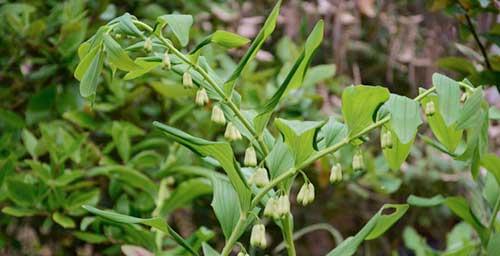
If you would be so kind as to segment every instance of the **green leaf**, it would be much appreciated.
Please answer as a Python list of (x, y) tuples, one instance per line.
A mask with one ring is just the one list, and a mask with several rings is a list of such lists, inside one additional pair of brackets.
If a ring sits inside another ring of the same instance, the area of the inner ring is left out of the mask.
[(34, 184), (29, 184), (16, 178), (11, 178), (6, 180), (6, 188), (7, 196), (14, 202), (19, 206), (23, 206), (27, 208), (32, 206), (36, 199), (36, 193)]
[(131, 71), (136, 69), (140, 67), (134, 63), (134, 62), (116, 41), (108, 34), (104, 34), (104, 43), (107, 55), (109, 62), (115, 66), (119, 69), (126, 71)]
[(85, 72), (80, 82), (80, 94), (86, 98), (95, 95), (99, 76), (103, 67), (103, 52), (99, 49), (97, 54), (93, 59), (88, 68)]
[(355, 135), (364, 129), (364, 128), (373, 123), (373, 116), (378, 107), (387, 100), (389, 99), (389, 91), (385, 88), (377, 86), (370, 86), (361, 85), (357, 86), (352, 86), (348, 87), (343, 91), (342, 98), (342, 112), (349, 131), (349, 135)]
[(460, 112), (460, 104), (461, 92), (459, 84), (454, 80), (444, 75), (437, 73), (433, 73), (432, 80), (433, 84), (436, 88), (437, 93), (439, 98), (438, 104), (440, 112), (447, 127), (451, 126), (458, 119)]
[[(405, 204), (385, 204), (379, 212), (380, 215), (374, 228), (370, 232), (364, 240), (372, 240), (379, 237), (389, 229), (393, 225), (405, 214), (409, 207), (409, 205)], [(384, 214), (384, 211), (389, 209), (394, 211), (388, 214)]]
[(95, 47), (90, 50), (80, 61), (78, 65), (75, 70), (74, 75), (77, 80), (81, 81), (92, 63), (97, 55), (100, 49), (100, 47)]
[(472, 128), (476, 126), (477, 124), (481, 122), (482, 115), (481, 112), (481, 105), (483, 101), (483, 93), (481, 89), (477, 88), (470, 97), (468, 97), (464, 105), (462, 110), (460, 112), (456, 125), (457, 129), (463, 129)]
[(124, 80), (131, 80), (141, 76), (149, 72), (158, 67), (162, 64), (161, 61), (153, 61), (142, 59), (136, 58), (135, 63), (139, 68), (133, 70), (128, 73), (124, 76)]
[(282, 174), (294, 166), (295, 162), (294, 155), (292, 151), (288, 145), (279, 140), (278, 139), (276, 143), (273, 147), (266, 159), (266, 164), (269, 169), (271, 179), (275, 178)]
[(239, 78), (241, 73), (247, 64), (254, 58), (261, 47), (265, 41), (270, 35), (274, 31), (279, 13), (280, 6), (281, 4), (281, 0), (279, 0), (274, 7), (258, 34), (241, 60), (236, 68), (225, 82), (224, 85), (224, 90), (227, 95), (231, 95), (235, 85), (236, 80)]
[(162, 23), (166, 23), (169, 28), (170, 28), (182, 47), (184, 47), (188, 44), (189, 40), (189, 34), (191, 27), (193, 23), (193, 17), (190, 15), (172, 14), (168, 14), (170, 15), (165, 15), (158, 17), (158, 21)]
[(409, 155), (411, 148), (414, 142), (415, 137), (412, 138), (408, 143), (404, 144), (400, 141), (398, 137), (392, 129), (392, 127), (382, 127), (382, 133), (390, 132), (392, 139), (392, 147), (390, 148), (387, 147), (383, 149), (383, 154), (390, 168), (395, 171), (400, 169), (401, 166)]
[(99, 216), (119, 223), (134, 224), (141, 224), (149, 226), (157, 229), (167, 234), (173, 238), (177, 243), (189, 251), (193, 255), (198, 255), (185, 240), (166, 223), (165, 219), (160, 217), (152, 218), (139, 218), (121, 214), (110, 211), (100, 210), (88, 205), (84, 205), (83, 208), (92, 213)]
[(445, 200), (445, 198), (441, 195), (437, 195), (433, 197), (429, 198), (421, 197), (413, 195), (410, 195), (407, 200), (407, 203), (413, 206), (424, 207), (431, 207), (436, 206), (442, 204)]
[(88, 176), (105, 175), (109, 176), (111, 178), (120, 180), (135, 188), (140, 189), (148, 193), (152, 197), (150, 198), (155, 198), (158, 188), (156, 184), (147, 176), (140, 172), (134, 169), (127, 166), (113, 165), (109, 165), (107, 166), (95, 167), (88, 172)]
[(292, 67), (284, 80), (278, 89), (267, 103), (258, 110), (259, 114), (254, 119), (255, 128), (258, 133), (262, 132), (267, 124), (271, 116), (272, 112), (277, 106), (283, 97), (292, 89), (299, 87), (304, 80), (307, 69), (311, 61), (312, 55), (319, 46), (323, 38), (323, 21), (319, 21), (315, 26), (306, 41), (304, 48)]
[(484, 155), (481, 159), (481, 166), (482, 166), (486, 169), (492, 174), (493, 174), (498, 184), (500, 185), (500, 157), (492, 153), (491, 153)]
[(297, 165), (301, 163), (309, 157), (315, 150), (315, 139), (317, 132), (324, 123), (325, 122), (313, 121), (285, 120), (285, 119), (278, 118), (275, 120), (275, 124), (283, 136), (285, 142), (290, 148), (293, 153), (295, 160), (295, 164)]
[(464, 198), (460, 197), (448, 197), (443, 203), (454, 213), (474, 228), (483, 242), (486, 242), (488, 237), (488, 229), (473, 215), (471, 210), (467, 202)]
[(250, 189), (236, 163), (232, 149), (228, 142), (214, 142), (195, 137), (175, 128), (157, 122), (152, 124), (164, 132), (166, 136), (189, 148), (194, 152), (204, 157), (210, 157), (218, 161), (218, 162), (225, 171), (228, 176), (230, 181), (238, 195), (241, 210), (247, 211), (250, 205), (251, 195)]
[(38, 212), (37, 210), (28, 208), (15, 207), (7, 206), (2, 209), (2, 212), (5, 214), (17, 217), (28, 217), (36, 215)]
[(338, 121), (333, 117), (330, 117), (328, 121), (321, 129), (318, 137), (319, 137), (318, 147), (321, 149), (331, 146), (339, 142), (347, 137), (347, 126), (344, 124)]
[(21, 129), (26, 125), (23, 119), (19, 115), (12, 111), (0, 108), (0, 129), (11, 130), (16, 130)]
[(491, 233), (487, 248), (488, 255), (494, 255), (500, 252), (500, 233), (498, 232), (496, 232), (492, 234)]
[(426, 240), (425, 238), (419, 235), (415, 229), (409, 226), (406, 226), (403, 232), (403, 237), (405, 244), (406, 247), (414, 251), (415, 255), (418, 256), (434, 256), (432, 248), (431, 248), (427, 245)]
[[(448, 127), (443, 119), (439, 109), (436, 109), (435, 113), (431, 116), (427, 116), (427, 120), (432, 131), (435, 136), (450, 152), (454, 152), (460, 142), (462, 135), (463, 130), (456, 129), (455, 125)], [(421, 101), (422, 105), (422, 108), (425, 108), (425, 104), (432, 101), (437, 107), (438, 103), (438, 97), (435, 95), (428, 95)]]
[(474, 66), (467, 58), (453, 56), (451, 57), (446, 57), (438, 59), (436, 63), (437, 66), (446, 69), (457, 72), (463, 76), (465, 76), (464, 77), (477, 72)]
[(215, 43), (226, 48), (234, 48), (242, 46), (249, 43), (251, 41), (250, 40), (244, 37), (237, 34), (222, 30), (218, 30), (213, 33), (200, 42), (196, 47), (191, 50), (190, 54), (193, 54), (206, 45), (210, 43)]
[(320, 64), (322, 65), (317, 65), (309, 68), (306, 73), (304, 79), (303, 84), (302, 86), (306, 88), (309, 87), (313, 86), (322, 81), (324, 81), (328, 79), (333, 78), (336, 72), (336, 66), (333, 64)]
[(179, 185), (175, 189), (170, 196), (166, 199), (161, 208), (160, 216), (166, 216), (174, 210), (178, 208), (182, 207), (190, 202), (194, 199), (200, 196), (212, 193), (212, 187), (209, 180), (202, 178), (195, 178), (184, 181)]
[(122, 123), (117, 122), (113, 122), (111, 132), (112, 138), (118, 152), (123, 162), (127, 163), (130, 157), (130, 146), (131, 148), (130, 138), (128, 133), (128, 129), (127, 129), (120, 124)]
[(396, 94), (391, 94), (389, 99), (384, 105), (387, 109), (391, 115), (391, 125), (392, 129), (399, 139), (402, 144), (407, 144), (413, 140), (417, 132), (418, 127), (422, 122), (420, 115), (420, 110), (419, 103), (415, 101), (404, 96), (394, 95)]
[(108, 238), (105, 236), (99, 234), (87, 232), (77, 231), (76, 231), (72, 233), (75, 237), (83, 241), (94, 244), (98, 244), (103, 243), (108, 241)]
[(220, 256), (220, 254), (208, 244), (207, 243), (203, 243), (202, 245), (203, 255), (206, 256)]
[(212, 184), (214, 192), (213, 199), (211, 205), (220, 224), (225, 237), (227, 239), (231, 236), (232, 232), (238, 221), (240, 216), (240, 210), (236, 206), (239, 204), (238, 199), (238, 195), (232, 186), (226, 181), (215, 178), (212, 179)]
[(26, 149), (33, 158), (37, 157), (38, 156), (37, 151), (38, 141), (36, 138), (29, 130), (23, 129), (22, 134), (21, 134), (23, 142), (26, 148)]
[[(350, 256), (355, 254), (358, 248), (363, 241), (367, 239), (367, 237), (372, 239), (378, 237), (394, 224), (408, 209), (408, 205), (404, 204), (386, 204), (372, 217), (358, 233), (354, 236), (349, 237), (340, 244), (333, 250), (328, 253), (327, 256)], [(395, 211), (390, 214), (383, 214), (383, 211), (387, 209), (394, 209)]]
[(66, 228), (75, 228), (76, 226), (76, 225), (73, 219), (69, 217), (58, 212), (54, 212), (52, 215), (52, 219), (57, 223), (63, 227)]
[(117, 33), (121, 33), (127, 35), (138, 37), (142, 37), (142, 32), (137, 28), (133, 22), (136, 18), (135, 16), (128, 14), (130, 13), (126, 13), (121, 16), (116, 18), (109, 22), (110, 25), (114, 24), (118, 25), (114, 28)]

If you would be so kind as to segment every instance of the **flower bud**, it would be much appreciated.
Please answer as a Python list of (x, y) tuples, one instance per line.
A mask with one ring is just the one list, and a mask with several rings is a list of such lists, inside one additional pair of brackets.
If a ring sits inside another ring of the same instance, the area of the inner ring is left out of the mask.
[(165, 69), (170, 70), (171, 68), (171, 63), (170, 58), (168, 52), (169, 51), (165, 51), (165, 52), (162, 59), (162, 67)]
[(153, 44), (152, 39), (148, 37), (148, 38), (145, 39), (144, 44), (144, 48), (146, 52), (151, 52), (153, 48)]
[(283, 217), (290, 212), (290, 204), (289, 197), (286, 195), (281, 195), (277, 200), (277, 205), (275, 213), (275, 218), (281, 218)]
[(122, 38), (122, 34), (118, 33), (117, 33), (113, 36), (117, 39), (121, 39)]
[(330, 176), (330, 181), (331, 183), (335, 183), (341, 181), (342, 179), (342, 171), (340, 163), (339, 163), (332, 165)]
[(252, 147), (254, 146), (251, 146), (247, 148), (245, 152), (244, 163), (245, 166), (253, 167), (257, 165), (257, 159), (255, 149)]
[(233, 141), (242, 139), (242, 137), (240, 133), (236, 127), (232, 122), (229, 122), (226, 127), (225, 133), (224, 135), (228, 140)]
[(257, 224), (252, 227), (250, 242), (251, 246), (262, 248), (264, 248), (263, 249), (267, 247), (267, 244), (265, 230), (265, 226), (262, 224)]
[(424, 112), (426, 116), (430, 116), (434, 115), (435, 111), (435, 106), (433, 101), (429, 101), (425, 106), (425, 108)]
[(211, 120), (216, 123), (219, 124), (225, 124), (226, 121), (225, 118), (224, 114), (221, 108), (217, 105), (215, 105), (212, 110)]
[(364, 163), (363, 157), (361, 153), (362, 152), (357, 152), (353, 157), (352, 165), (353, 169), (353, 170), (358, 171), (363, 170), (365, 168)]
[(239, 256), (249, 256), (249, 254), (247, 253), (245, 253), (241, 251), (236, 255)]
[(468, 96), (467, 93), (464, 93), (462, 94), (460, 99), (461, 103), (463, 103), (467, 100)]
[(300, 204), (305, 205), (308, 203), (305, 200), (305, 196), (307, 188), (306, 184), (303, 184), (300, 189), (297, 195), (297, 202)]
[(270, 198), (267, 202), (263, 213), (265, 217), (274, 217), (276, 211), (277, 205), (277, 200), (274, 198)]
[(182, 82), (184, 87), (187, 88), (193, 88), (193, 83), (191, 75), (189, 72), (190, 71), (185, 71), (183, 75)]
[(314, 187), (312, 183), (308, 182), (303, 184), (297, 196), (297, 202), (303, 205), (304, 206), (314, 201), (314, 196), (315, 198), (314, 191)]
[(196, 94), (195, 103), (200, 106), (202, 106), (206, 104), (209, 100), (206, 90), (203, 88), (202, 88), (198, 90)]
[(266, 186), (269, 182), (267, 171), (266, 169), (261, 167), (262, 168), (257, 168), (257, 170), (251, 175), (249, 179), (249, 183), (252, 184), (256, 185), (258, 187), (262, 187)]
[(315, 189), (313, 184), (312, 183), (308, 183), (307, 186), (308, 190), (307, 188), (307, 193), (305, 199), (307, 200), (307, 204), (308, 204), (314, 201), (315, 197)]
[(393, 144), (392, 139), (392, 135), (390, 131), (387, 132), (383, 133), (382, 132), (381, 139), (381, 145), (382, 149), (391, 148), (392, 148)]

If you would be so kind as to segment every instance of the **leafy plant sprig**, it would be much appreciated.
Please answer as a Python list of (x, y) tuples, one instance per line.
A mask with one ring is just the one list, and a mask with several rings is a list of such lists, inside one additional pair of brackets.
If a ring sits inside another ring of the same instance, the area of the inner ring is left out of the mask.
[[(281, 229), (288, 255), (296, 255), (293, 237), (293, 216), (290, 211), (289, 195), (295, 177), (312, 163), (337, 151), (344, 146), (351, 145), (359, 148), (353, 159), (351, 176), (362, 175), (366, 170), (364, 157), (360, 147), (371, 131), (382, 127), (381, 140), (382, 150), (391, 169), (397, 170), (406, 159), (422, 121), (420, 115), (422, 105), (428, 122), (438, 141), (428, 140), (431, 145), (459, 160), (470, 162), (473, 176), (477, 176), (479, 167), (487, 152), (488, 109), (483, 97), (481, 88), (475, 88), (466, 80), (458, 82), (440, 74), (433, 75), (433, 86), (426, 90), (422, 89), (419, 95), (414, 99), (392, 94), (384, 87), (359, 85), (346, 88), (342, 95), (344, 124), (333, 118), (323, 121), (305, 121), (276, 118), (271, 120), (272, 115), (282, 99), (292, 90), (301, 85), (314, 52), (323, 39), (323, 21), (318, 21), (306, 41), (302, 51), (282, 83), (267, 103), (253, 111), (242, 111), (240, 105), (240, 96), (235, 89), (239, 76), (275, 28), (280, 6), (279, 1), (236, 68), (227, 79), (221, 79), (210, 67), (200, 51), (207, 44), (218, 44), (225, 47), (240, 47), (249, 41), (238, 35), (223, 31), (217, 31), (198, 44), (188, 53), (183, 53), (181, 49), (189, 43), (189, 33), (193, 20), (191, 16), (175, 14), (160, 16), (154, 26), (147, 25), (129, 14), (125, 14), (99, 29), (95, 35), (81, 46), (79, 50), (81, 61), (75, 72), (75, 77), (80, 80), (80, 92), (84, 96), (95, 100), (100, 73), (106, 63), (114, 75), (122, 71), (127, 72), (123, 79), (131, 79), (145, 74), (159, 67), (182, 76), (183, 85), (189, 89), (197, 89), (195, 102), (202, 107), (210, 101), (217, 101), (212, 110), (215, 123), (226, 124), (225, 136), (229, 141), (210, 141), (196, 137), (170, 126), (157, 122), (153, 124), (168, 137), (187, 147), (202, 157), (214, 159), (225, 172), (228, 179), (212, 176), (212, 184), (214, 192), (212, 206), (227, 241), (220, 254), (229, 255), (242, 235), (256, 220), (261, 213), (261, 207), (265, 206), (264, 215), (270, 215)], [(327, 255), (352, 255), (363, 241), (378, 238), (405, 214), (409, 204), (385, 204), (360, 231), (337, 246)], [(150, 219), (141, 219), (87, 207), (92, 213), (120, 222), (145, 224), (153, 227), (171, 236), (191, 254), (197, 254), (186, 241), (171, 229), (160, 216)], [(490, 234), (496, 231), (493, 224), (486, 228), (472, 221), (457, 206), (463, 207), (461, 199), (446, 199), (447, 206), (459, 216), (476, 227), (484, 246), (488, 246)], [(253, 168), (243, 169), (237, 162), (230, 142), (244, 137), (250, 142), (244, 165)], [(265, 225), (258, 223), (253, 226), (250, 245), (256, 247), (266, 247)], [(457, 151), (464, 131), (468, 134), (465, 150)], [(219, 255), (214, 249), (204, 243), (203, 248), (205, 255)], [(267, 128), (271, 121), (280, 132), (280, 136), (274, 136)], [(314, 187), (307, 181), (307, 198), (314, 198)], [(123, 34), (131, 38), (123, 41), (130, 46), (123, 48), (114, 38), (123, 38)], [(499, 206), (495, 206), (492, 212), (492, 223), (494, 223)], [(466, 101), (462, 104), (460, 100), (462, 93), (461, 88), (465, 89)], [(385, 214), (385, 209), (393, 209), (393, 213)], [(129, 54), (140, 55), (132, 60)], [(141, 57), (141, 49), (148, 55)], [(479, 122), (481, 129), (473, 129)], [(164, 31), (170, 32), (167, 38)]]

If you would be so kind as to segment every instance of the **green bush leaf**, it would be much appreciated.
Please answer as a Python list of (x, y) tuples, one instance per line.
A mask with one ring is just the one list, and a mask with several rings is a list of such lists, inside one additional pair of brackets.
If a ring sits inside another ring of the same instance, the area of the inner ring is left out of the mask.
[(274, 121), (276, 126), (284, 137), (284, 141), (290, 148), (293, 153), (296, 165), (300, 164), (310, 156), (314, 152), (315, 142), (315, 137), (319, 129), (325, 122), (313, 121), (287, 120), (279, 118)]
[(75, 237), (83, 241), (94, 244), (98, 244), (106, 242), (108, 239), (106, 236), (94, 233), (88, 232), (77, 231), (73, 232), (73, 234)]
[(175, 189), (169, 197), (165, 201), (162, 206), (160, 214), (162, 216), (166, 216), (174, 210), (178, 208), (182, 207), (190, 202), (194, 199), (200, 196), (212, 193), (212, 186), (210, 183), (210, 181), (204, 178), (195, 178), (184, 181), (179, 185)]
[(460, 114), (460, 103), (461, 93), (459, 85), (456, 81), (444, 75), (436, 73), (432, 77), (433, 84), (436, 88), (439, 99), (438, 105), (440, 112), (447, 127), (451, 126), (458, 118)]
[(490, 154), (487, 154), (481, 158), (481, 166), (482, 166), (486, 169), (492, 174), (493, 174), (498, 184), (500, 185), (500, 157), (492, 153), (488, 153)]
[(109, 62), (115, 66), (119, 69), (126, 71), (131, 71), (136, 69), (140, 67), (134, 63), (134, 62), (116, 41), (108, 34), (104, 34), (104, 44)]
[(165, 219), (160, 217), (154, 218), (139, 218), (121, 214), (110, 211), (101, 210), (88, 205), (84, 205), (83, 208), (92, 213), (99, 216), (119, 223), (134, 224), (141, 224), (153, 227), (169, 235), (180, 245), (189, 251), (193, 255), (198, 255), (196, 251), (194, 251), (190, 245), (176, 232), (166, 223)]
[(402, 144), (407, 144), (413, 140), (416, 134), (418, 127), (422, 122), (420, 115), (420, 111), (419, 103), (415, 101), (404, 96), (394, 95), (396, 94), (391, 94), (389, 99), (384, 105), (391, 115), (391, 125), (392, 129), (399, 139)]
[(352, 86), (348, 87), (343, 91), (342, 98), (342, 112), (349, 131), (349, 135), (353, 135), (358, 133), (373, 122), (372, 118), (375, 112), (380, 105), (389, 99), (389, 91), (385, 88), (377, 86), (370, 86), (360, 85), (358, 86)]
[(188, 44), (189, 40), (189, 34), (191, 27), (193, 23), (193, 17), (190, 15), (173, 14), (169, 14), (158, 17), (158, 21), (162, 23), (166, 23), (169, 28), (170, 28), (182, 47), (184, 47)]
[(38, 212), (37, 210), (33, 209), (26, 208), (16, 207), (7, 206), (2, 209), (2, 212), (5, 214), (17, 217), (28, 217), (36, 215)]
[(196, 47), (191, 50), (190, 54), (193, 54), (206, 45), (210, 43), (215, 43), (226, 48), (234, 48), (242, 46), (249, 43), (251, 41), (250, 40), (244, 37), (237, 34), (222, 30), (218, 30), (213, 33), (200, 42)]
[(215, 142), (206, 140), (192, 136), (177, 129), (154, 121), (153, 125), (163, 131), (165, 135), (190, 149), (203, 157), (211, 157), (217, 160), (228, 176), (238, 195), (241, 209), (246, 211), (250, 205), (251, 193), (250, 189), (238, 167), (234, 158), (234, 154), (229, 143), (225, 142)]
[(273, 9), (256, 37), (234, 71), (232, 73), (229, 78), (225, 81), (224, 86), (224, 90), (227, 95), (231, 95), (235, 85), (237, 79), (247, 64), (254, 58), (261, 47), (265, 41), (271, 34), (274, 31), (279, 13), (280, 6), (281, 4), (281, 0), (279, 0)]
[(457, 72), (463, 76), (464, 77), (469, 75), (474, 74), (477, 72), (474, 66), (467, 58), (453, 56), (451, 57), (446, 57), (438, 59), (436, 63), (437, 66), (446, 69)]
[(52, 215), (52, 219), (57, 223), (63, 227), (68, 229), (69, 228), (75, 228), (76, 226), (76, 224), (73, 219), (65, 215), (58, 212), (54, 212)]

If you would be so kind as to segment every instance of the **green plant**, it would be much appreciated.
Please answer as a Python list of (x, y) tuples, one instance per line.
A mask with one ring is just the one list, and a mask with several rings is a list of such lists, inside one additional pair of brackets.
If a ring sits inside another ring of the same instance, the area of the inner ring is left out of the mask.
[[(96, 101), (100, 74), (108, 69), (114, 77), (126, 72), (124, 79), (132, 79), (160, 68), (165, 72), (172, 72), (181, 77), (186, 90), (196, 91), (196, 104), (206, 108), (212, 107), (212, 120), (219, 124), (227, 123), (225, 135), (227, 141), (208, 141), (159, 122), (154, 123), (167, 137), (187, 147), (213, 165), (224, 169), (225, 175), (210, 173), (213, 195), (212, 207), (219, 222), (226, 242), (220, 254), (229, 255), (237, 244), (244, 255), (247, 247), (238, 242), (247, 229), (253, 225), (250, 243), (252, 247), (267, 247), (263, 214), (279, 225), (289, 255), (296, 255), (293, 237), (293, 216), (290, 211), (289, 195), (295, 180), (302, 177), (304, 181), (299, 200), (305, 205), (314, 199), (314, 189), (305, 171), (314, 161), (330, 156), (342, 148), (349, 147), (354, 151), (352, 166), (339, 166), (335, 159), (333, 181), (338, 182), (343, 179), (355, 179), (365, 173), (367, 163), (361, 145), (369, 139), (369, 133), (379, 128), (383, 153), (391, 169), (397, 170), (407, 157), (422, 122), (420, 115), (421, 105), (437, 141), (423, 136), (423, 140), (457, 160), (467, 162), (474, 177), (478, 176), (480, 164), (495, 174), (494, 162), (499, 158), (488, 153), (488, 104), (483, 100), (482, 88), (473, 86), (468, 80), (458, 82), (440, 74), (434, 74), (432, 87), (422, 92), (414, 99), (392, 94), (385, 87), (360, 85), (346, 88), (342, 95), (342, 112), (344, 124), (334, 118), (323, 121), (307, 121), (273, 118), (273, 112), (288, 93), (301, 85), (314, 52), (323, 39), (323, 22), (319, 21), (310, 34), (298, 58), (282, 83), (268, 102), (255, 110), (243, 110), (240, 105), (241, 97), (235, 89), (240, 75), (275, 28), (280, 4), (278, 3), (234, 71), (225, 79), (220, 78), (207, 63), (200, 50), (208, 44), (216, 44), (228, 48), (242, 46), (248, 42), (246, 38), (224, 31), (216, 31), (188, 52), (181, 51), (189, 42), (189, 31), (194, 19), (188, 15), (172, 14), (159, 17), (153, 27), (140, 21), (130, 14), (126, 14), (101, 27), (94, 36), (80, 46), (78, 51), (81, 59), (74, 76), (80, 80), (80, 94)], [(363, 241), (378, 238), (405, 214), (409, 204), (385, 204), (360, 231), (337, 246), (329, 255), (352, 255)], [(101, 210), (88, 206), (83, 206), (90, 212), (116, 222), (152, 226), (161, 241), (163, 233), (170, 236), (189, 253), (197, 255), (197, 249), (175, 232), (161, 216), (143, 219)], [(479, 235), (484, 248), (495, 248), (497, 242), (495, 224), (499, 204), (497, 199), (492, 209), (490, 226), (484, 227), (476, 222), (464, 199), (452, 197), (436, 202), (445, 204), (474, 228)], [(240, 167), (230, 143), (244, 139), (248, 144), (244, 163), (248, 167)], [(203, 243), (204, 255), (219, 255), (209, 244)], [(432, 204), (421, 198), (415, 204), (415, 198), (410, 198), (408, 203), (416, 205)], [(159, 241), (155, 250), (161, 251), (163, 243)], [(466, 99), (464, 103), (459, 102), (463, 94)], [(461, 142), (465, 132), (466, 143)]]

